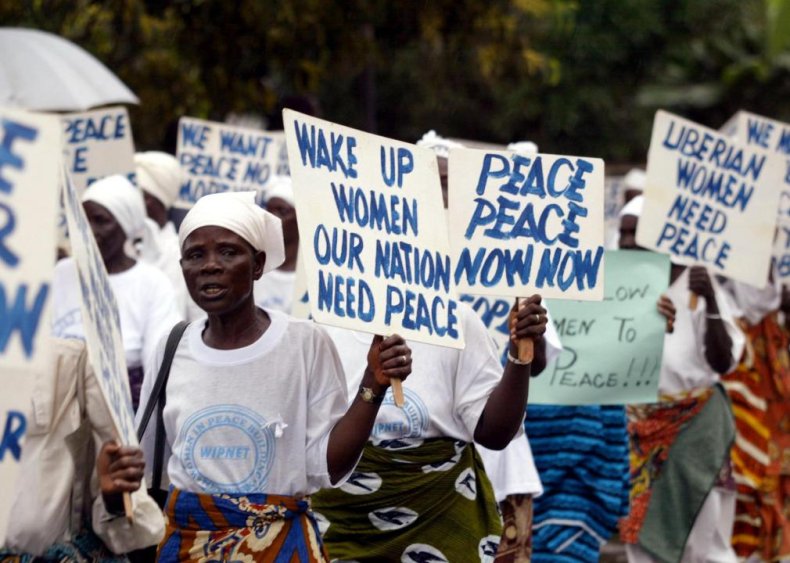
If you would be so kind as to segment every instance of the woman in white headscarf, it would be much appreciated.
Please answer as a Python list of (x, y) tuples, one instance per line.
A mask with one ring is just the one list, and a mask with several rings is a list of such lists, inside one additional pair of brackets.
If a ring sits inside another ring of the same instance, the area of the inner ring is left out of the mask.
[(157, 151), (135, 153), (134, 159), (137, 182), (142, 192), (146, 212), (148, 217), (146, 234), (139, 248), (139, 256), (141, 260), (155, 266), (163, 272), (171, 282), (175, 292), (177, 311), (185, 318), (192, 318), (196, 315), (189, 313), (196, 308), (189, 298), (179, 263), (180, 259), (180, 251), (177, 232), (173, 223), (169, 219), (169, 211), (177, 199), (184, 177), (181, 167), (177, 159), (169, 154)]
[(254, 283), (255, 302), (260, 307), (266, 309), (272, 308), (290, 314), (293, 306), (294, 291), (299, 242), (299, 236), (292, 184), (290, 176), (279, 176), (272, 179), (263, 194), (262, 204), (265, 209), (280, 219), (283, 233), (285, 256), (283, 263), (276, 269), (269, 272)]
[[(162, 272), (152, 266), (136, 260), (127, 253), (128, 243), (138, 237), (145, 228), (145, 209), (140, 191), (123, 176), (114, 174), (91, 185), (82, 195), (83, 207), (105, 265), (117, 304), (133, 402), (135, 409), (144, 376), (144, 363), (153, 352), (158, 341), (180, 318), (174, 306), (175, 299), (171, 284)], [(53, 280), (53, 333), (57, 337), (84, 339), (85, 335), (80, 307), (83, 298), (74, 260), (67, 257), (56, 265)]]
[[(670, 322), (665, 336), (659, 382), (659, 403), (628, 405), (631, 477), (630, 512), (620, 523), (620, 537), (626, 545), (629, 563), (651, 563), (655, 561), (681, 561), (685, 563), (735, 563), (737, 559), (730, 543), (736, 498), (729, 477), (729, 456), (734, 434), (733, 416), (724, 391), (717, 382), (734, 367), (743, 350), (744, 337), (736, 325), (729, 300), (717, 281), (701, 266), (686, 267), (672, 264), (670, 286), (658, 302), (658, 310)], [(620, 212), (620, 249), (639, 250), (635, 235), (644, 204), (644, 196), (636, 196)], [(692, 293), (698, 296), (696, 307), (691, 306)]]
[[(368, 352), (368, 368), (358, 396), (348, 407), (343, 371), (333, 344), (323, 329), (311, 322), (297, 320), (277, 311), (258, 308), (253, 300), (253, 282), (282, 264), (285, 254), (280, 220), (254, 203), (254, 192), (209, 194), (195, 203), (180, 227), (183, 273), (191, 296), (208, 317), (189, 325), (177, 345), (166, 387), (161, 429), (153, 419), (140, 441), (149, 469), (156, 455), (156, 432), (164, 432), (166, 440), (161, 443), (166, 472), (161, 482), (171, 485), (166, 507), (167, 529), (158, 554), (158, 561), (206, 561), (206, 557), (226, 560), (326, 562), (327, 558), (306, 496), (323, 487), (340, 486), (354, 468), (373, 425), (379, 405), (369, 397), (386, 392), (391, 377), (403, 379), (411, 372), (411, 352), (399, 336), (376, 337)], [(152, 396), (154, 381), (145, 380), (140, 407), (162, 399)], [(163, 362), (165, 342), (161, 343), (152, 362), (152, 372)]]

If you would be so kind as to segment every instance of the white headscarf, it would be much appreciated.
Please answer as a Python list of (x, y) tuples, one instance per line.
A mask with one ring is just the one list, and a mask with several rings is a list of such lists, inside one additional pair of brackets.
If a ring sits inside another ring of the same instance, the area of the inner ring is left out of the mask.
[(177, 159), (171, 155), (163, 152), (153, 151), (135, 153), (134, 160), (138, 184), (140, 188), (160, 201), (167, 209), (171, 207), (178, 197), (181, 186), (184, 180), (184, 174)]
[(207, 195), (200, 198), (186, 215), (179, 229), (179, 243), (182, 248), (187, 237), (196, 229), (207, 226), (215, 226), (227, 229), (247, 241), (255, 250), (265, 252), (266, 258), (263, 273), (276, 269), (284, 262), (285, 256), (282, 228), (280, 219), (255, 204), (255, 191), (229, 192)]
[(434, 151), (437, 156), (445, 158), (448, 158), (450, 149), (455, 148), (463, 148), (462, 144), (440, 136), (433, 130), (426, 132), (423, 136), (416, 144), (420, 146), (428, 148)]
[(627, 215), (631, 215), (633, 216), (640, 217), (642, 213), (644, 205), (644, 196), (640, 195), (630, 200), (620, 211), (619, 216), (621, 218)]
[(507, 150), (513, 151), (520, 154), (529, 155), (538, 155), (538, 148), (537, 144), (531, 141), (519, 141), (507, 145)]
[(265, 190), (263, 199), (264, 203), (264, 207), (271, 199), (277, 198), (281, 199), (292, 207), (295, 207), (294, 196), (291, 177), (289, 176), (274, 176)]
[(145, 226), (146, 212), (143, 198), (140, 190), (136, 188), (123, 175), (112, 175), (97, 181), (89, 186), (82, 195), (82, 202), (91, 201), (103, 206), (110, 212), (121, 227), (129, 240), (133, 240), (144, 232)]
[(634, 168), (629, 171), (624, 178), (623, 182), (626, 189), (630, 189), (644, 191), (646, 179), (646, 174), (644, 170), (638, 168)]

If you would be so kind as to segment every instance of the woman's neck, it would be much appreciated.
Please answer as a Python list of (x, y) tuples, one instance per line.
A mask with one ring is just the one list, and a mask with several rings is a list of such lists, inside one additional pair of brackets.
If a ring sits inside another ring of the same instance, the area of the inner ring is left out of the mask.
[(271, 324), (271, 320), (267, 313), (255, 306), (251, 298), (240, 308), (224, 314), (209, 314), (207, 325), (202, 335), (204, 343), (211, 348), (226, 350), (241, 348), (252, 344), (262, 336)]
[(105, 266), (107, 270), (108, 274), (116, 274), (124, 272), (132, 268), (137, 262), (124, 253), (123, 254), (105, 261)]

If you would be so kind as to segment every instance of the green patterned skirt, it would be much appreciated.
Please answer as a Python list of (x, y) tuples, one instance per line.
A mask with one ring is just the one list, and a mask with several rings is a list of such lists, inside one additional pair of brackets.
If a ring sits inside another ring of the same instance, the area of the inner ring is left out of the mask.
[(356, 469), (347, 482), (339, 488), (322, 490), (312, 497), (313, 509), (324, 533), (324, 541), (331, 560), (336, 561), (458, 562), (493, 561), (502, 531), (502, 526), (493, 491), (479, 455), (471, 444), (443, 438), (413, 441), (390, 441), (377, 446), (368, 444)]

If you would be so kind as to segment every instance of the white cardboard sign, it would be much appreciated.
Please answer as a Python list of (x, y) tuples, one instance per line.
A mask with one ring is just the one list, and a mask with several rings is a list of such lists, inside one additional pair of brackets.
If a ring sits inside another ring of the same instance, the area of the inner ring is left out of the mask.
[(82, 295), (81, 310), (89, 358), (114, 423), (120, 441), (126, 445), (134, 445), (138, 443), (135, 429), (131, 397), (117, 305), (102, 258), (85, 215), (79, 195), (66, 172), (63, 187), (67, 222)]
[(9, 511), (16, 494), (15, 485), (36, 373), (47, 366), (50, 289), (56, 246), (56, 232), (55, 227), (58, 179), (61, 162), (61, 129), (58, 117), (33, 114), (15, 110), (0, 109), (0, 390), (0, 519), (0, 546), (4, 543)]
[(461, 292), (479, 295), (502, 296), (526, 296), (538, 292), (545, 298), (591, 300), (603, 299), (604, 251), (604, 163), (600, 159), (542, 154), (526, 156), (510, 152), (467, 149), (451, 149), (449, 159), (449, 227), (454, 263), (454, 278)]
[(184, 171), (186, 179), (181, 189), (179, 198), (175, 205), (184, 208), (189, 208), (203, 195), (232, 191), (257, 191), (266, 187), (277, 170), (280, 146), (277, 135), (265, 131), (187, 117), (182, 117), (179, 121), (177, 151), (176, 155)]
[(654, 123), (648, 159), (644, 210), (637, 227), (637, 241), (640, 246), (671, 255), (674, 262), (689, 265), (703, 265), (713, 272), (762, 288), (767, 280), (771, 258), (782, 174), (780, 167), (762, 150), (746, 146), (716, 131), (664, 111), (658, 111)]
[(126, 176), (133, 183), (135, 177), (134, 154), (135, 150), (128, 113), (125, 107), (112, 107), (93, 111), (67, 114), (62, 117), (62, 121), (64, 133), (63, 137), (66, 166), (79, 193), (85, 190), (90, 184), (109, 175), (120, 174)]
[(312, 316), (317, 322), (383, 335), (397, 333), (407, 339), (458, 348), (464, 347), (457, 298), (452, 276), (437, 162), (434, 153), (428, 149), (363, 132), (287, 110), (283, 114), (287, 145)]
[(762, 149), (769, 153), (769, 158), (775, 161), (782, 171), (782, 180), (778, 211), (778, 230), (774, 253), (778, 274), (784, 280), (790, 279), (790, 247), (788, 239), (788, 226), (790, 226), (790, 124), (771, 119), (745, 111), (739, 111), (730, 120), (725, 127), (727, 133), (742, 143)]

